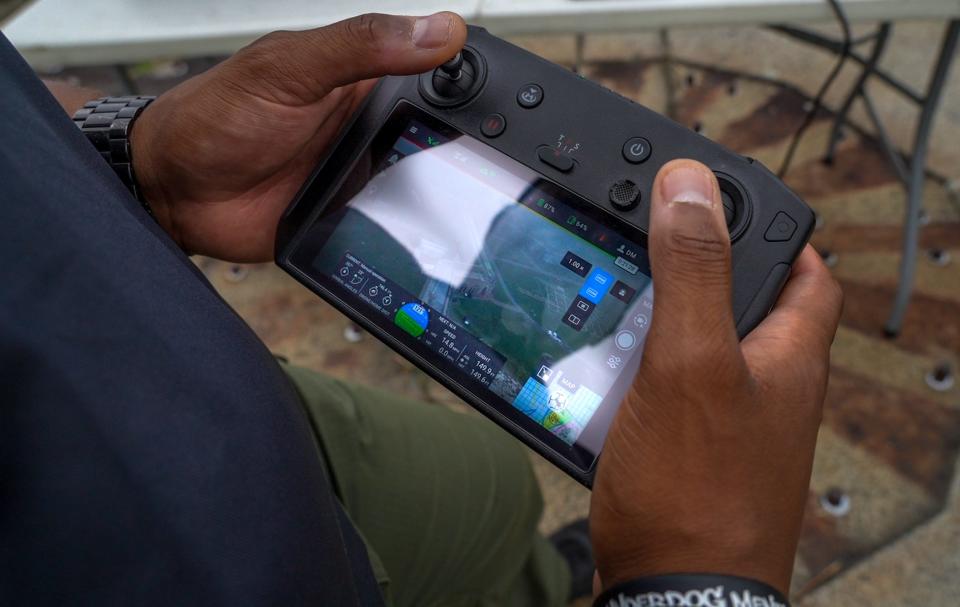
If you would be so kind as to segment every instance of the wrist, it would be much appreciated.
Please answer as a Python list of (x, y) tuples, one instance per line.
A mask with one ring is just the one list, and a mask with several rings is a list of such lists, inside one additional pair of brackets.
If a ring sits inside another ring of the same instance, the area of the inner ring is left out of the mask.
[(773, 587), (784, 594), (788, 592), (792, 574), (795, 545), (785, 539), (781, 541), (759, 536), (754, 530), (741, 528), (728, 524), (686, 533), (676, 531), (665, 534), (650, 530), (638, 534), (640, 542), (628, 541), (631, 536), (621, 532), (613, 535), (605, 534), (601, 525), (594, 537), (595, 554), (598, 572), (604, 589), (631, 580), (648, 576), (668, 575), (680, 571), (704, 571), (758, 580)]
[(672, 558), (661, 558), (651, 562), (638, 561), (614, 567), (598, 566), (598, 573), (601, 583), (601, 588), (606, 591), (637, 579), (670, 575), (678, 571), (710, 571), (717, 575), (738, 577), (755, 580), (764, 584), (782, 594), (789, 592), (790, 574), (785, 575), (778, 571), (771, 571), (770, 568), (760, 563), (752, 563), (714, 553), (712, 556), (694, 557), (682, 557), (678, 554)]
[(786, 593), (789, 589), (800, 528), (800, 519), (781, 510), (779, 500), (762, 501), (748, 497), (752, 492), (744, 490), (725, 493), (712, 487), (703, 491), (707, 498), (685, 492), (676, 494), (666, 493), (638, 504), (630, 491), (624, 491), (625, 479), (604, 475), (603, 463), (595, 485), (591, 506), (591, 533), (598, 571), (604, 588), (623, 581), (644, 576), (669, 574), (681, 571), (705, 571), (760, 580)]
[(594, 607), (651, 607), (655, 606), (670, 607), (688, 606), (709, 607), (752, 607), (762, 605), (766, 607), (790, 607), (786, 595), (764, 583), (753, 579), (735, 576), (712, 574), (667, 574), (634, 579), (620, 584), (601, 593), (594, 602)]
[(134, 125), (129, 135), (134, 167), (137, 179), (139, 194), (142, 200), (149, 206), (156, 221), (183, 250), (184, 245), (176, 228), (171, 205), (159, 178), (163, 157), (163, 138), (157, 136), (157, 123), (162, 110), (156, 101), (143, 111)]

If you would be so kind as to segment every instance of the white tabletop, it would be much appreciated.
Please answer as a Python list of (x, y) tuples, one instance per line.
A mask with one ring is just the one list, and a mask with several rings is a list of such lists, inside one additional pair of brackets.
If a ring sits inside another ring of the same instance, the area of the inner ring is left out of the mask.
[[(352, 15), (370, 11), (414, 14), (427, 14), (439, 10), (452, 10), (498, 34), (630, 30), (697, 25), (816, 21), (833, 19), (825, 0), (268, 0), (39, 0), (7, 24), (3, 31), (35, 67), (107, 63), (127, 63), (158, 57), (184, 57), (227, 54), (267, 32), (277, 29), (303, 29), (328, 24)], [(842, 0), (852, 20), (960, 17), (960, 0)]]
[[(523, 33), (541, 31), (576, 31), (580, 32), (655, 29), (670, 27), (727, 24), (756, 24), (831, 21), (835, 18), (826, 0), (483, 0), (480, 17), (497, 34)], [(960, 0), (841, 0), (848, 17), (854, 21), (921, 19), (943, 19), (960, 16)]]

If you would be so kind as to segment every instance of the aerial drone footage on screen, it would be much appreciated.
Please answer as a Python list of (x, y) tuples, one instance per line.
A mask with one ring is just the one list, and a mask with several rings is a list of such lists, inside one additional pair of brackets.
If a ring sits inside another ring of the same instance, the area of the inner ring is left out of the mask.
[(315, 237), (324, 241), (310, 261), (311, 267), (368, 308), (380, 321), (446, 365), (473, 389), (489, 391), (569, 446), (581, 439), (587, 446), (601, 443), (612, 414), (596, 421), (596, 432), (586, 432), (605, 399), (618, 402), (621, 395), (610, 393), (624, 370), (636, 371), (653, 304), (645, 250), (608, 225), (610, 220), (575, 204), (570, 194), (542, 179), (539, 175), (472, 138), (426, 123), (427, 117), (396, 114), (381, 134), (390, 139), (363, 169), (371, 175), (353, 196), (334, 205), (338, 209), (317, 224)]

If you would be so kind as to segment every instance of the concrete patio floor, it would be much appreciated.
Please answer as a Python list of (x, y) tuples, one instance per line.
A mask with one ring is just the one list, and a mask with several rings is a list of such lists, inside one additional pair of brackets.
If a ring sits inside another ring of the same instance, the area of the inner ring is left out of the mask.
[[(960, 478), (956, 477), (960, 432), (960, 386), (940, 393), (929, 388), (923, 377), (939, 362), (960, 368), (960, 216), (956, 185), (960, 170), (960, 68), (952, 75), (935, 130), (925, 203), (929, 224), (922, 229), (921, 248), (946, 250), (955, 260), (940, 267), (921, 255), (914, 299), (900, 338), (889, 341), (880, 333), (895, 289), (904, 201), (902, 189), (873, 139), (849, 128), (833, 166), (820, 163), (830, 125), (830, 111), (823, 112), (805, 137), (787, 181), (823, 217), (823, 226), (813, 236), (813, 245), (836, 254), (834, 272), (847, 293), (843, 322), (832, 352), (832, 375), (793, 584), (793, 598), (799, 605), (906, 605), (953, 606), (960, 595)], [(775, 168), (810, 96), (831, 66), (833, 57), (758, 27), (672, 30), (666, 40), (658, 34), (589, 36), (584, 39), (582, 72), (613, 89), (659, 111)], [(218, 289), (273, 350), (297, 363), (354, 381), (368, 382), (443, 406), (468, 409), (453, 396), (368, 335), (355, 345), (344, 340), (345, 318), (270, 265), (238, 266), (200, 257), (196, 261)], [(919, 89), (923, 87), (943, 24), (909, 23), (897, 27), (885, 66)], [(547, 531), (587, 513), (589, 493), (536, 456), (531, 456), (545, 492), (546, 510), (542, 528)], [(148, 66), (133, 69), (133, 82), (143, 94), (159, 93), (189, 74), (213, 65), (213, 59)], [(871, 90), (897, 144), (908, 149), (916, 112), (881, 85), (873, 84)], [(550, 59), (573, 66), (577, 43), (574, 35), (516, 39), (518, 43)], [(60, 74), (118, 94), (125, 85), (110, 68), (83, 68)], [(849, 512), (838, 517), (823, 507), (821, 498), (829, 492), (849, 498)], [(826, 100), (828, 108), (835, 108), (856, 72), (849, 67)], [(868, 124), (859, 108), (852, 114), (859, 125)]]

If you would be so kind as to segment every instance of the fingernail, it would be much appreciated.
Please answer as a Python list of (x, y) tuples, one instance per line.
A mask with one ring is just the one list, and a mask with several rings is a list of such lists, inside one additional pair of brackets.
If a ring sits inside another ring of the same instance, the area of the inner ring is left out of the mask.
[(414, 24), (412, 32), (412, 41), (417, 47), (427, 49), (432, 49), (441, 47), (447, 44), (451, 38), (452, 30), (452, 19), (448, 14), (442, 13), (437, 13), (427, 17), (418, 18)]
[(682, 164), (669, 171), (661, 180), (661, 190), (662, 200), (672, 206), (679, 204), (686, 204), (699, 205), (712, 208), (714, 204), (714, 193), (713, 176), (705, 170), (698, 167)]

